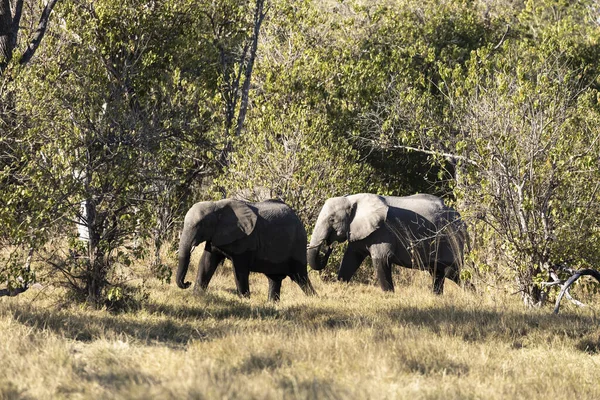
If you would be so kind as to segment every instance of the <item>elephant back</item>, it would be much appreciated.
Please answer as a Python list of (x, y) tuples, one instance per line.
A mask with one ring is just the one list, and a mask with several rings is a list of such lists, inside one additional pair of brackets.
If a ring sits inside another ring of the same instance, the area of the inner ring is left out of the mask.
[(259, 227), (258, 233), (259, 237), (259, 243), (258, 256), (272, 257), (274, 261), (280, 262), (292, 258), (306, 265), (306, 257), (307, 235), (304, 227), (301, 221), (292, 208), (282, 201), (278, 200), (268, 200), (263, 202), (255, 203), (259, 218), (257, 224)]
[(428, 194), (417, 194), (415, 195), (399, 197), (391, 196), (384, 197), (389, 206), (408, 210), (414, 212), (428, 221), (435, 224), (437, 223), (441, 215), (445, 213), (447, 208), (442, 199), (436, 196)]
[(442, 199), (436, 196), (428, 194), (418, 194), (414, 195), (401, 197), (393, 197), (389, 196), (385, 198), (387, 203), (392, 207), (408, 210), (418, 215), (418, 219), (422, 219), (427, 221), (426, 225), (430, 226), (431, 236), (435, 236), (435, 241), (422, 241), (427, 244), (426, 249), (422, 249), (424, 254), (422, 256), (427, 258), (434, 257), (440, 262), (450, 265), (455, 264), (462, 265), (464, 244), (466, 240), (466, 226), (462, 220), (460, 214), (454, 209), (446, 205)]

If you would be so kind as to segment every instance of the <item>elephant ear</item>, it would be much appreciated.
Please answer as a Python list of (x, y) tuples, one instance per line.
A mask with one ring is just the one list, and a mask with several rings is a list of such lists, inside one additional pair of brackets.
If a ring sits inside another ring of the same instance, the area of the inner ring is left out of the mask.
[(227, 199), (216, 202), (216, 206), (220, 210), (218, 214), (219, 216), (214, 234), (212, 240), (212, 244), (216, 246), (229, 244), (250, 235), (254, 230), (257, 220), (257, 215), (250, 206), (245, 203), (238, 200), (233, 200)]
[(349, 240), (354, 241), (361, 240), (367, 237), (382, 225), (385, 221), (389, 207), (380, 196), (372, 194), (359, 194), (357, 195), (347, 196), (352, 205), (352, 218), (350, 224)]

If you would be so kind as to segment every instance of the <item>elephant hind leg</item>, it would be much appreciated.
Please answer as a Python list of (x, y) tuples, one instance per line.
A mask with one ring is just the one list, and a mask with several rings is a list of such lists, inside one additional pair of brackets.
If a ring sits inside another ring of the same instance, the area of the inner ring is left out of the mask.
[(437, 263), (430, 268), (430, 273), (433, 278), (433, 293), (439, 295), (443, 294), (444, 286), (446, 276), (446, 272), (451, 268), (439, 263)]
[(282, 280), (285, 278), (285, 275), (278, 275), (268, 274), (267, 276), (269, 281), (269, 285), (268, 300), (271, 301), (276, 302), (280, 300), (280, 293)]
[(461, 279), (460, 274), (460, 269), (457, 263), (453, 263), (451, 266), (446, 268), (446, 272), (445, 274), (447, 278), (453, 281), (460, 287), (467, 290), (476, 291), (475, 287), (472, 282), (468, 279)]
[(306, 272), (302, 273), (297, 273), (290, 275), (291, 280), (298, 284), (305, 294), (309, 296), (316, 295), (316, 292), (312, 285)]
[(461, 282), (459, 270), (458, 266), (455, 263), (450, 266), (446, 268), (445, 273), (446, 278), (447, 278), (453, 281), (458, 285), (460, 286)]
[(433, 287), (433, 291), (436, 295), (440, 295), (443, 294), (444, 284), (445, 280), (445, 276), (442, 274), (437, 274), (437, 272), (434, 276), (433, 281), (434, 279)]

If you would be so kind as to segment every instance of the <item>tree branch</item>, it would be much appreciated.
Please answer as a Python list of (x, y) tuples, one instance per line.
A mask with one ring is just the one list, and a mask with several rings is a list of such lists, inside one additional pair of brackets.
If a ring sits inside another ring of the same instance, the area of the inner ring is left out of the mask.
[(14, 31), (12, 23), (11, 9), (9, 0), (0, 0), (0, 76), (1, 76), (11, 60), (14, 48), (13, 43), (14, 45), (13, 35)]
[[(594, 277), (600, 283), (600, 272), (592, 269), (582, 269), (584, 270), (575, 271), (573, 275), (568, 279), (562, 287), (561, 291), (556, 301), (554, 312), (556, 314), (558, 314), (561, 300), (566, 293), (569, 299), (570, 295), (566, 292), (568, 292), (570, 286), (578, 279), (582, 276), (586, 275), (590, 275)], [(579, 302), (578, 302), (580, 304), (584, 304)]]
[(23, 4), (23, 0), (18, 0), (16, 3), (12, 22), (11, 45), (13, 49), (17, 47), (17, 41), (18, 33), (20, 26), (20, 22), (22, 15)]
[(441, 156), (455, 161), (462, 161), (477, 167), (479, 166), (477, 162), (466, 157), (449, 153), (432, 150), (423, 149), (410, 146), (400, 145), (391, 145), (386, 148), (398, 149), (412, 151), (420, 152), (425, 154)]
[(38, 24), (38, 27), (30, 41), (26, 51), (24, 52), (19, 61), (20, 64), (23, 65), (27, 64), (33, 56), (40, 44), (44, 36), (47, 29), (49, 18), (52, 11), (58, 0), (49, 0), (49, 1), (44, 8)]
[(236, 130), (236, 136), (240, 136), (243, 126), (247, 110), (248, 102), (248, 94), (250, 86), (253, 67), (256, 56), (260, 29), (262, 23), (267, 11), (263, 11), (264, 0), (256, 0), (256, 4), (254, 20), (254, 28), (249, 58), (245, 73), (244, 83), (242, 89), (242, 95)]

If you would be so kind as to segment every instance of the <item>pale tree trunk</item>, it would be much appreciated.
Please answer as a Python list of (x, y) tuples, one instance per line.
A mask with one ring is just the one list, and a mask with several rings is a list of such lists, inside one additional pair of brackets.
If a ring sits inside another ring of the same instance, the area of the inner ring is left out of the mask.
[(104, 258), (99, 248), (99, 239), (98, 228), (96, 218), (96, 208), (92, 199), (85, 202), (86, 212), (85, 222), (88, 230), (88, 264), (86, 281), (87, 297), (88, 302), (95, 305), (100, 303), (102, 289), (104, 282)]
[[(225, 84), (224, 97), (226, 102), (225, 107), (225, 129), (226, 143), (219, 157), (219, 164), (226, 167), (229, 163), (229, 154), (234, 151), (232, 140), (229, 135), (234, 127), (234, 120), (237, 120), (233, 134), (236, 136), (240, 136), (243, 129), (248, 106), (250, 86), (253, 68), (256, 57), (261, 26), (266, 14), (264, 7), (264, 0), (256, 0), (254, 9), (253, 28), (253, 32), (249, 42), (245, 45), (239, 60), (239, 67), (234, 74), (230, 70), (231, 57), (226, 54), (225, 49), (221, 48), (221, 60)], [(240, 84), (243, 75), (244, 80), (241, 89)], [(236, 119), (235, 113), (238, 108), (239, 103), (239, 108)]]
[(242, 131), (248, 106), (248, 95), (250, 86), (253, 67), (257, 51), (260, 29), (266, 13), (264, 10), (264, 0), (257, 0), (256, 2), (254, 18), (254, 26), (252, 40), (248, 62), (246, 66), (245, 77), (244, 83), (242, 89), (242, 95), (236, 130), (236, 136), (240, 135)]

